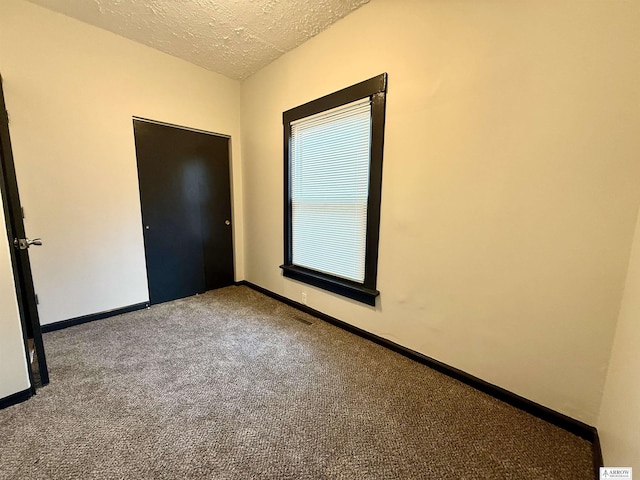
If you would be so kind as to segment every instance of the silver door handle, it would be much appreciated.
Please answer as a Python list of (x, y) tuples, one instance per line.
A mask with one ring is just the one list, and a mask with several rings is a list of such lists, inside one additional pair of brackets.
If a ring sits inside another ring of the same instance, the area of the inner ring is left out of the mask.
[(14, 238), (14, 246), (20, 250), (24, 250), (28, 249), (31, 245), (39, 246), (43, 245), (42, 244), (41, 238), (37, 238), (31, 240), (27, 238), (21, 239), (16, 238), (15, 240)]

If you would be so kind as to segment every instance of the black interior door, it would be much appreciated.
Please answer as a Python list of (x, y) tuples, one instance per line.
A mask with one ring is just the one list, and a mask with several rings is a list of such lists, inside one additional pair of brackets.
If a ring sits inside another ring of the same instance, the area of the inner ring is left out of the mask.
[(152, 305), (233, 284), (234, 279), (229, 158), (229, 139), (226, 137), (134, 118), (134, 128), (150, 298)]
[(23, 331), (27, 361), (30, 366), (29, 373), (32, 389), (49, 383), (49, 378), (36, 301), (28, 252), (29, 245), (39, 242), (28, 242), (26, 238), (10, 139), (8, 114), (6, 109), (2, 84), (2, 78), (0, 75), (0, 186), (6, 219), (7, 237), (10, 244), (11, 257), (19, 310)]

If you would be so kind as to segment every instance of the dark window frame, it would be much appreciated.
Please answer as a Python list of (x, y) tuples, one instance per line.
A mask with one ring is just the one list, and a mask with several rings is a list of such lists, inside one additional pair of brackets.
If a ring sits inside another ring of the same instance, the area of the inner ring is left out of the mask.
[[(383, 157), (387, 83), (387, 72), (307, 103), (283, 112), (284, 136), (283, 140), (284, 158), (284, 264), (280, 266), (284, 276), (355, 300), (373, 306), (380, 293), (377, 289), (377, 277)], [(292, 264), (292, 226), (291, 222), (292, 208), (290, 172), (291, 122), (360, 100), (367, 97), (371, 98), (371, 144), (366, 236), (365, 263), (365, 276), (363, 284)]]

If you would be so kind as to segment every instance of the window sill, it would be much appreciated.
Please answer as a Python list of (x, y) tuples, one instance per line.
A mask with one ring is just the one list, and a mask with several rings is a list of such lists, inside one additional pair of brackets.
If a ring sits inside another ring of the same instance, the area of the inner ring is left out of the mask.
[(284, 276), (349, 298), (375, 307), (376, 297), (381, 293), (377, 290), (367, 288), (355, 282), (335, 277), (294, 265), (280, 265)]

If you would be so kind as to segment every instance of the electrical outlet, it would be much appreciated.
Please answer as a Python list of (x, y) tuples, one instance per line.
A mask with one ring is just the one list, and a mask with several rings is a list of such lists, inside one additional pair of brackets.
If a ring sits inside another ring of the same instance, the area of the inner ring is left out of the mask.
[(303, 305), (307, 305), (307, 296), (306, 292), (302, 292), (301, 295), (301, 302)]

